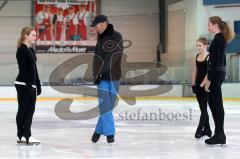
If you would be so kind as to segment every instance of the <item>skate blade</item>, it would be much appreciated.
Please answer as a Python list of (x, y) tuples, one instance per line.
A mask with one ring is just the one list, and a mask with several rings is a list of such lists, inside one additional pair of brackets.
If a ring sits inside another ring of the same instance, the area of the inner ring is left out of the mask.
[(107, 143), (107, 146), (111, 147), (115, 145), (117, 143), (113, 142), (110, 142), (112, 143)]
[(26, 141), (17, 141), (18, 144), (26, 144)]
[(30, 143), (26, 143), (26, 145), (40, 145), (40, 142), (28, 142)]
[(25, 143), (27, 142), (23, 142), (19, 143), (19, 145), (24, 146), (36, 146), (42, 144), (39, 142), (33, 142)]
[(213, 147), (226, 147), (227, 146), (226, 143), (220, 143), (218, 144), (207, 144), (208, 146)]

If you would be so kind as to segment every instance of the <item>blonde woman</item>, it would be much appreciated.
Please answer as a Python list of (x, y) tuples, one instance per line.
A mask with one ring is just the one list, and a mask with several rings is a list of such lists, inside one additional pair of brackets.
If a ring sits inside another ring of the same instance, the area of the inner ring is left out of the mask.
[(205, 143), (210, 145), (217, 144), (226, 144), (226, 138), (224, 130), (224, 111), (222, 95), (221, 86), (225, 78), (226, 72), (226, 55), (225, 51), (226, 47), (226, 44), (232, 40), (234, 36), (234, 34), (227, 23), (224, 21), (218, 16), (214, 16), (209, 18), (208, 27), (208, 31), (211, 33), (215, 34), (214, 38), (211, 43), (209, 49), (209, 58), (208, 67), (207, 80), (205, 86), (205, 90), (210, 93), (209, 94), (209, 106), (211, 110), (215, 125), (215, 134), (209, 139), (205, 140)]
[(36, 38), (36, 31), (31, 27), (24, 27), (21, 32), (21, 35), (18, 41), (17, 51), (16, 55), (19, 71), (18, 75), (15, 82), (15, 86), (17, 91), (18, 109), (16, 117), (17, 129), (17, 143), (36, 144), (40, 144), (40, 142), (32, 137), (31, 130), (32, 121), (33, 115), (35, 110), (36, 96), (41, 94), (41, 87), (37, 69), (36, 62), (36, 57), (35, 52), (31, 46), (35, 42)]

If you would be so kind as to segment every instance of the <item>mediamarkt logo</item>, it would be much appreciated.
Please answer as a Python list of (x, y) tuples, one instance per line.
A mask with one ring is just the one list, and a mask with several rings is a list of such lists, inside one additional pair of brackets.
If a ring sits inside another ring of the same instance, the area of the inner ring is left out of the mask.
[(86, 52), (86, 47), (75, 47), (77, 46), (73, 47), (61, 47), (57, 48), (53, 46), (49, 48), (47, 52), (50, 53), (75, 53)]

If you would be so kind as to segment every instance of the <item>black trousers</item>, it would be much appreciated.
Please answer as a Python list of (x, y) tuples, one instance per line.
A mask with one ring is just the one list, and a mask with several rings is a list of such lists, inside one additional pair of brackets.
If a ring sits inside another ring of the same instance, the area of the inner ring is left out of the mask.
[(207, 105), (208, 101), (209, 93), (208, 93), (204, 90), (205, 89), (198, 86), (196, 90), (196, 97), (199, 104), (200, 109), (201, 113), (198, 127), (199, 131), (204, 130), (210, 129), (209, 118), (209, 116), (207, 110)]
[(221, 86), (225, 78), (226, 73), (222, 71), (218, 71), (214, 77), (214, 78), (211, 82), (210, 88), (209, 99), (209, 106), (212, 113), (213, 118), (215, 125), (215, 135), (222, 133), (224, 134), (224, 115), (225, 115), (224, 111), (222, 95)]
[(25, 138), (29, 138), (31, 135), (31, 128), (33, 115), (35, 110), (36, 96), (36, 89), (33, 88), (32, 90), (27, 89), (27, 87), (23, 85), (15, 85), (17, 91), (18, 107), (18, 111), (16, 116), (17, 132), (17, 136), (20, 138), (24, 136)]

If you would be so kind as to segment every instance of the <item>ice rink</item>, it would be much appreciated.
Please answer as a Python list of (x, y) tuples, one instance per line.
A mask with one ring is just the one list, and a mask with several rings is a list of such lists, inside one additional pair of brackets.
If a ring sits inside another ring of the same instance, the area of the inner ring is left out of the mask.
[[(96, 158), (135, 158), (184, 159), (238, 159), (240, 154), (240, 100), (224, 100), (225, 112), (225, 130), (227, 138), (227, 145), (223, 146), (209, 146), (204, 143), (204, 139), (194, 140), (194, 134), (198, 123), (200, 112), (197, 103), (195, 99), (175, 98), (155, 98), (149, 99), (139, 98), (135, 105), (129, 105), (121, 99), (114, 111), (116, 123), (116, 142), (111, 145), (107, 144), (106, 137), (101, 136), (100, 141), (96, 144), (91, 143), (91, 137), (93, 133), (97, 118), (85, 120), (64, 120), (59, 118), (55, 113), (55, 109), (58, 99), (40, 99), (37, 103), (33, 121), (32, 130), (33, 136), (41, 141), (41, 145), (35, 146), (30, 146), (18, 145), (16, 142), (16, 128), (15, 117), (17, 109), (17, 103), (15, 99), (1, 99), (0, 120), (1, 127), (0, 140), (0, 159), (15, 158), (58, 158), (74, 158), (78, 159), (83, 158), (87, 159)], [(97, 100), (89, 98), (80, 98), (75, 100), (70, 108), (73, 113), (82, 112), (92, 108), (97, 104)], [(212, 131), (214, 127), (211, 115), (210, 115)]]

